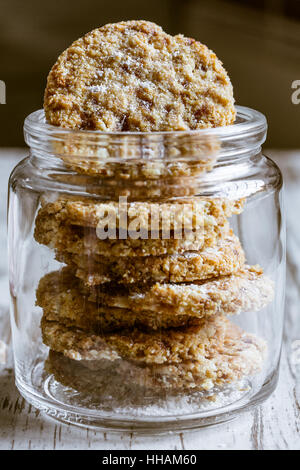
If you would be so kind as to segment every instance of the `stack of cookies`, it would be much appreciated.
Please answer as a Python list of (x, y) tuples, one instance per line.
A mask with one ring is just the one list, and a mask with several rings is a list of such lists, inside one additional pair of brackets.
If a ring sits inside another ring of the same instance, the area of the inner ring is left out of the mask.
[[(186, 131), (232, 124), (236, 118), (231, 83), (220, 61), (204, 45), (183, 36), (169, 36), (153, 23), (133, 21), (104, 26), (86, 35), (61, 55), (49, 75), (45, 98), (45, 114), (50, 124), (66, 128), (118, 132), (120, 142), (116, 145), (111, 134), (98, 134), (91, 141), (91, 133), (69, 134), (64, 140), (54, 143), (56, 152), (71, 172), (60, 177), (87, 182), (81, 192), (91, 192), (91, 197), (66, 194), (43, 196), (35, 224), (35, 240), (51, 248), (64, 267), (43, 276), (37, 290), (37, 303), (43, 310), (41, 325), (43, 341), (50, 349), (47, 367), (60, 382), (76, 389), (97, 392), (116, 375), (121, 380), (149, 390), (187, 391), (191, 390), (206, 391), (232, 383), (259, 372), (262, 366), (266, 349), (264, 341), (242, 330), (229, 320), (228, 316), (260, 310), (272, 300), (273, 286), (260, 267), (247, 265), (240, 241), (230, 228), (229, 217), (242, 213), (244, 201), (211, 196), (201, 198), (198, 177), (212, 167), (218, 145), (206, 137), (201, 139), (202, 147), (194, 136), (182, 140), (176, 135), (150, 134), (155, 131)], [(116, 198), (122, 191), (112, 194), (111, 187), (128, 189), (129, 201), (120, 205)], [(129, 143), (131, 131), (146, 131), (151, 133), (142, 137), (139, 145)], [(104, 218), (112, 236), (106, 237), (103, 222)], [(184, 230), (177, 230), (184, 219)]]
[[(60, 196), (54, 203), (44, 199), (36, 219), (35, 240), (55, 250), (56, 259), (63, 262), (66, 266), (43, 277), (37, 290), (37, 304), (43, 308), (42, 329), (44, 343), (52, 349), (52, 361), (59, 361), (60, 355), (99, 370), (118, 365), (117, 371), (138, 385), (150, 388), (193, 389), (207, 390), (258, 372), (263, 362), (265, 346), (263, 341), (240, 330), (226, 318), (244, 311), (256, 311), (264, 307), (273, 297), (272, 284), (257, 266), (247, 266), (240, 242), (229, 227), (228, 218), (243, 211), (242, 201), (195, 198), (192, 208), (199, 223), (183, 238), (175, 240), (173, 230), (169, 238), (145, 239), (98, 239), (97, 228), (108, 206), (116, 211), (119, 222), (117, 203), (100, 202), (96, 199)], [(127, 203), (127, 215), (129, 219), (146, 217), (147, 203)], [(170, 210), (172, 203), (156, 203), (159, 212)]]

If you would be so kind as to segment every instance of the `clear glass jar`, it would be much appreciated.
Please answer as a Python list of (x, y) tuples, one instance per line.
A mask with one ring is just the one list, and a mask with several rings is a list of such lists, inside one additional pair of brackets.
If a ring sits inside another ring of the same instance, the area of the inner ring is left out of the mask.
[(46, 125), (42, 110), (31, 114), (25, 121), (25, 138), (31, 152), (13, 171), (10, 180), (9, 207), (9, 259), (12, 327), (17, 388), (29, 403), (58, 420), (103, 428), (158, 432), (193, 428), (225, 421), (267, 398), (277, 383), (282, 335), (285, 275), (285, 225), (282, 210), (282, 177), (276, 165), (261, 153), (267, 126), (263, 114), (239, 106), (235, 125), (201, 131), (166, 133), (106, 133), (68, 130)]

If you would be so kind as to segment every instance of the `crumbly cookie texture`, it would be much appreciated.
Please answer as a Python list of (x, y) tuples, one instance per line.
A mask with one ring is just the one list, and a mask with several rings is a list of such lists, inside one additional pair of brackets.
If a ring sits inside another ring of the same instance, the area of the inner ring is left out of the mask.
[(42, 318), (41, 325), (43, 342), (56, 352), (61, 352), (67, 357), (78, 360), (89, 360), (108, 359), (112, 361), (119, 359), (128, 359), (143, 364), (171, 364), (189, 360), (196, 360), (205, 354), (205, 346), (217, 333), (219, 328), (218, 335), (222, 335), (224, 319), (219, 317), (214, 319), (203, 319), (199, 325), (151, 332), (146, 332), (135, 329), (97, 335), (77, 328), (67, 327), (60, 323)]
[(223, 338), (219, 340), (213, 341), (205, 348), (205, 356), (197, 361), (186, 361), (178, 364), (166, 365), (160, 365), (152, 367), (136, 368), (132, 368), (130, 364), (123, 364), (122, 373), (130, 380), (139, 385), (152, 389), (163, 388), (163, 389), (184, 390), (193, 389), (207, 391), (211, 390), (215, 387), (222, 387), (227, 384), (230, 384), (249, 376), (252, 376), (260, 372), (267, 353), (267, 347), (265, 341), (251, 334), (245, 332), (235, 325), (227, 321), (223, 334)]
[[(200, 176), (212, 169), (217, 159), (220, 148), (220, 144), (215, 136), (180, 135), (169, 137), (165, 135), (158, 136), (152, 134), (137, 136), (117, 135), (113, 134), (101, 135), (96, 134), (91, 135), (93, 131), (86, 135), (79, 134), (75, 138), (74, 134), (64, 136), (62, 142), (54, 141), (53, 146), (54, 152), (64, 163), (66, 167), (81, 175), (98, 177), (108, 179), (113, 178), (119, 181), (136, 181), (141, 182), (145, 180), (152, 181), (169, 181), (175, 178)], [(195, 183), (190, 180), (191, 189)]]
[(113, 286), (104, 284), (98, 287), (93, 288), (90, 299), (98, 301), (107, 306), (130, 309), (134, 311), (147, 310), (157, 311), (163, 314), (171, 311), (174, 315), (181, 314), (199, 317), (214, 315), (220, 313), (228, 315), (237, 314), (243, 311), (257, 311), (265, 307), (273, 299), (273, 282), (263, 274), (262, 269), (258, 266), (245, 266), (239, 271), (230, 275), (208, 280), (177, 284), (167, 283), (157, 283), (140, 287), (132, 286), (127, 287), (119, 285)]
[(112, 308), (100, 305), (94, 302), (89, 301), (87, 296), (78, 295), (80, 294), (73, 288), (66, 291), (59, 291), (51, 292), (51, 289), (39, 295), (38, 305), (43, 308), (43, 315), (46, 320), (59, 322), (62, 326), (79, 328), (87, 332), (97, 334), (121, 330), (131, 328), (140, 328), (145, 331), (153, 330), (157, 330), (187, 326), (198, 326), (202, 323), (202, 319), (185, 315), (163, 314), (153, 311), (146, 311), (134, 312), (130, 310), (121, 308)]
[[(117, 225), (119, 212), (117, 203), (97, 204), (87, 199), (81, 200), (59, 198), (54, 202), (43, 202), (36, 218), (34, 236), (36, 241), (62, 253), (68, 253), (81, 255), (86, 254), (90, 256), (101, 255), (108, 257), (113, 256), (139, 257), (181, 253), (186, 251), (199, 250), (209, 246), (214, 246), (222, 239), (228, 235), (229, 230), (228, 217), (234, 213), (241, 213), (243, 206), (243, 200), (229, 201), (222, 199), (216, 199), (216, 201), (194, 203), (195, 213), (199, 212), (199, 217), (192, 211), (189, 224), (197, 223), (196, 218), (202, 220), (199, 230), (186, 230), (179, 239), (174, 236), (174, 231), (170, 230), (170, 237), (164, 239), (161, 232), (154, 235), (158, 238), (151, 238), (151, 231), (146, 239), (142, 238), (135, 239), (130, 237), (121, 240), (116, 229), (116, 238), (109, 238), (102, 240), (98, 237), (95, 225), (99, 222), (100, 212), (110, 208), (115, 215)], [(134, 215), (146, 223), (147, 218), (151, 225), (150, 203), (146, 204), (146, 209), (141, 202), (129, 205), (131, 220), (134, 220)], [(171, 203), (155, 205), (165, 219), (172, 212)], [(162, 207), (167, 206), (166, 212), (162, 212)], [(85, 223), (89, 226), (79, 226)]]
[(196, 361), (185, 361), (175, 364), (169, 364), (139, 365), (133, 361), (117, 360), (113, 362), (106, 360), (80, 360), (73, 360), (60, 353), (51, 350), (45, 365), (47, 371), (54, 374), (56, 380), (81, 392), (99, 396), (100, 391), (110, 383), (112, 383), (112, 391), (117, 392), (116, 382), (123, 386), (130, 385), (139, 386), (158, 391), (162, 390), (175, 391), (193, 390), (206, 391), (229, 384), (258, 373), (261, 369), (266, 353), (266, 343), (261, 339), (251, 334), (246, 333), (235, 325), (226, 321), (218, 331), (216, 336), (205, 346), (204, 355)]
[(38, 214), (42, 217), (45, 214), (55, 217), (58, 221), (86, 227), (99, 227), (99, 223), (109, 217), (110, 228), (123, 229), (130, 229), (130, 224), (138, 222), (136, 229), (146, 230), (150, 232), (152, 228), (152, 223), (155, 229), (160, 231), (164, 229), (164, 223), (172, 230), (176, 229), (184, 224), (184, 228), (188, 230), (199, 229), (212, 225), (223, 223), (226, 219), (234, 214), (238, 214), (242, 212), (244, 203), (244, 199), (232, 200), (224, 198), (192, 198), (178, 199), (168, 202), (127, 202), (126, 200), (118, 202), (112, 201), (106, 202), (95, 199), (74, 197), (62, 197), (57, 198), (54, 202), (49, 202), (46, 197), (41, 200), (42, 206)]
[[(193, 197), (198, 193), (201, 182), (200, 178), (188, 177), (174, 177), (165, 179), (159, 178), (151, 180), (147, 178), (142, 178), (142, 180), (132, 181), (129, 186), (127, 180), (123, 181), (118, 178), (107, 178), (104, 185), (102, 176), (93, 175), (75, 174), (72, 172), (66, 172), (62, 173), (52, 173), (48, 175), (53, 181), (58, 182), (73, 188), (74, 193), (84, 189), (85, 192), (99, 198), (110, 200), (115, 200), (121, 197), (127, 197), (129, 202), (138, 200), (150, 202), (148, 200), (156, 201), (163, 200), (174, 197)], [(127, 162), (126, 167), (131, 164)]]
[(175, 315), (171, 312), (162, 316), (161, 312), (147, 311), (134, 312), (128, 309), (107, 307), (88, 299), (89, 292), (85, 290), (80, 280), (75, 278), (71, 269), (63, 268), (60, 270), (49, 273), (40, 280), (36, 293), (36, 304), (43, 309), (43, 316), (46, 320), (58, 322), (65, 326), (77, 327), (86, 331), (97, 333), (137, 327), (144, 329), (156, 330), (164, 328), (199, 325), (202, 319), (185, 315)]
[[(158, 329), (161, 325), (152, 313), (149, 318), (143, 314), (137, 316), (134, 312), (125, 309), (105, 307), (89, 300), (79, 280), (75, 278), (71, 270), (64, 268), (59, 271), (51, 272), (41, 278), (36, 293), (36, 305), (40, 306), (43, 310), (43, 318), (46, 320), (59, 322), (65, 326), (77, 327), (89, 332), (99, 333), (117, 330), (124, 328), (132, 328), (137, 326), (152, 327), (152, 325)], [(175, 326), (180, 326), (183, 324), (175, 322)]]
[(188, 237), (181, 239), (169, 238), (171, 239), (136, 239), (128, 238), (123, 240), (119, 239), (111, 239), (101, 240), (97, 237), (95, 229), (88, 229), (83, 227), (61, 224), (55, 218), (46, 215), (41, 217), (37, 216), (34, 235), (37, 242), (59, 251), (74, 254), (86, 254), (91, 257), (98, 254), (103, 256), (140, 257), (156, 256), (160, 255), (181, 253), (190, 250), (199, 250), (207, 246), (212, 246), (225, 235), (228, 234), (229, 228), (228, 222), (222, 226), (214, 225), (204, 232), (202, 230), (191, 233)]
[(44, 107), (47, 121), (51, 124), (65, 128), (110, 131), (147, 131), (186, 130), (221, 126), (233, 123), (235, 118), (235, 112), (232, 85), (226, 72), (216, 55), (204, 45), (194, 40), (180, 35), (173, 37), (167, 34), (157, 25), (144, 21), (129, 21), (106, 25), (92, 31), (76, 41), (59, 57), (49, 74), (44, 99)]
[(141, 257), (106, 257), (99, 255), (90, 256), (58, 252), (56, 256), (57, 260), (65, 263), (72, 267), (77, 277), (83, 280), (86, 285), (91, 286), (102, 284), (108, 282), (115, 282), (125, 284), (137, 283), (142, 284), (160, 282), (187, 282), (212, 278), (231, 274), (241, 269), (245, 262), (245, 256), (239, 240), (236, 236), (231, 233), (214, 247), (209, 247), (199, 251), (189, 251), (181, 254)]
[(179, 314), (171, 308), (164, 311), (156, 310), (140, 310), (134, 311), (129, 309), (117, 307), (109, 307), (97, 302), (89, 300), (89, 290), (85, 289), (81, 281), (75, 278), (73, 272), (69, 268), (65, 267), (58, 271), (52, 272), (44, 276), (40, 281), (36, 293), (36, 304), (43, 309), (43, 315), (46, 320), (58, 322), (65, 326), (77, 327), (86, 331), (95, 333), (119, 330), (125, 328), (140, 328), (150, 330), (157, 330), (164, 328), (199, 325), (205, 313), (203, 310), (198, 312), (190, 312), (186, 311)]

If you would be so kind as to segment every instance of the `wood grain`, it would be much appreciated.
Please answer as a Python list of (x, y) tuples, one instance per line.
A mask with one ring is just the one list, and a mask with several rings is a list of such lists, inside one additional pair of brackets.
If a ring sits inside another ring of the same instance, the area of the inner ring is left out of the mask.
[[(287, 450), (300, 450), (300, 371), (292, 362), (293, 342), (300, 339), (299, 307), (300, 303), (300, 234), (299, 202), (300, 196), (300, 152), (282, 152), (266, 151), (279, 165), (283, 171), (286, 188), (286, 201), (288, 232), (288, 261), (285, 333), (279, 384), (275, 392), (264, 404), (226, 424), (200, 430), (156, 437), (151, 435), (147, 437), (129, 433), (105, 433), (58, 423), (42, 415), (22, 399), (15, 388), (11, 352), (6, 365), (0, 367), (0, 449), (105, 449), (109, 450), (148, 449), (164, 449), (209, 450), (218, 449)], [(9, 170), (25, 152), (19, 148), (8, 155), (5, 150), (0, 151), (1, 176), (1, 189), (5, 184)], [(8, 295), (1, 292), (0, 338), (9, 342), (10, 336), (7, 321)], [(7, 271), (1, 271), (0, 284), (6, 285)], [(4, 207), (1, 207), (1, 216), (3, 216)], [(1, 231), (1, 238), (5, 237)]]

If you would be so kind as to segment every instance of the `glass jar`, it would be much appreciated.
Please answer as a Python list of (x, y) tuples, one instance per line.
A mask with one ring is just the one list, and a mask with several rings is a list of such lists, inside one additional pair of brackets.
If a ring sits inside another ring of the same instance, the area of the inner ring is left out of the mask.
[(10, 178), (9, 207), (9, 258), (11, 310), (16, 382), (19, 391), (28, 402), (58, 420), (101, 428), (155, 432), (193, 428), (225, 421), (267, 398), (275, 388), (278, 376), (282, 334), (285, 276), (285, 224), (282, 212), (282, 177), (276, 164), (260, 153), (267, 129), (265, 117), (259, 112), (239, 106), (236, 124), (225, 127), (186, 132), (144, 133), (108, 133), (69, 130), (46, 125), (43, 111), (33, 112), (25, 121), (25, 138), (31, 153), (14, 170)]

